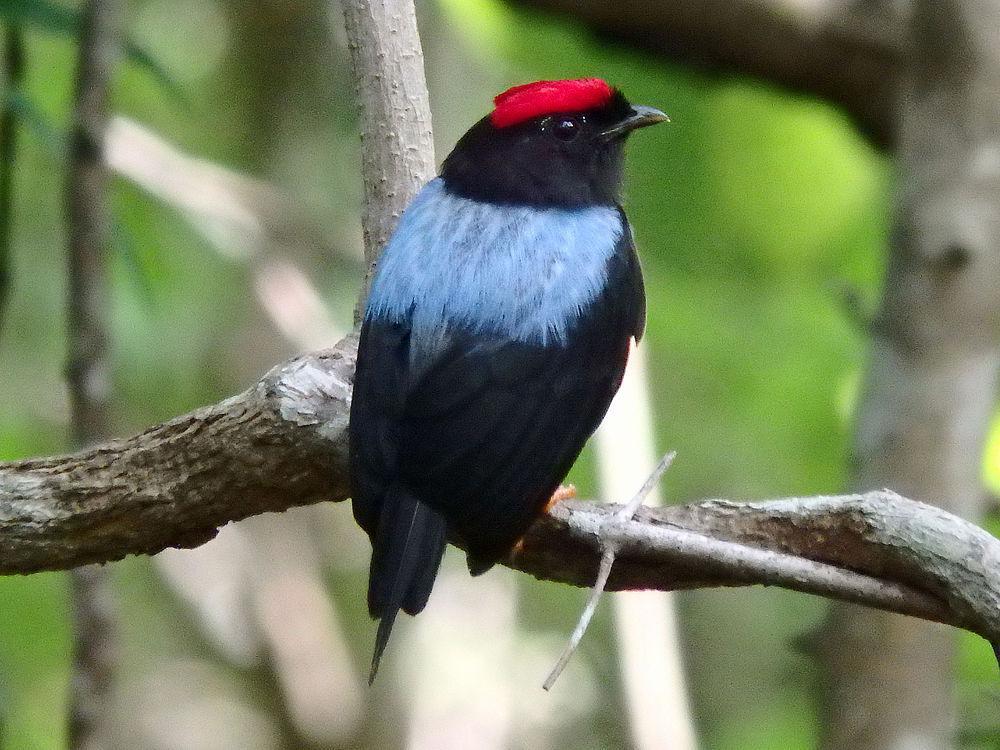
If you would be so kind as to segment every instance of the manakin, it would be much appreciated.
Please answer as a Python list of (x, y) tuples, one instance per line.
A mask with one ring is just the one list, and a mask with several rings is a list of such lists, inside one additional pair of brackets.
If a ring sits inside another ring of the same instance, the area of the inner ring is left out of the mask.
[(620, 203), (624, 142), (632, 130), (668, 120), (659, 110), (630, 104), (622, 93), (598, 78), (536, 82), (510, 89), (495, 98), (495, 108), (461, 138), (439, 171), (408, 206), (381, 257), (363, 318), (350, 422), (350, 445), (354, 516), (373, 543), (367, 606), (379, 623), (370, 679), (374, 678), (399, 608), (416, 615), (427, 603), (449, 535), (462, 541), (472, 574), (481, 574), (506, 555), (540, 513), (601, 421), (622, 380), (631, 341), (643, 335), (645, 305), (643, 281), (628, 222)]

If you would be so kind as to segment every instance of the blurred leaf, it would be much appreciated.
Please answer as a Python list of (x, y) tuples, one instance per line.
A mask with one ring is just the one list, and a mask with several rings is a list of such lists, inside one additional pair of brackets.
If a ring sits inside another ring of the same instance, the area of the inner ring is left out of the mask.
[(816, 746), (817, 727), (808, 712), (808, 704), (800, 695), (783, 695), (791, 703), (798, 703), (798, 711), (791, 712), (780, 710), (778, 705), (758, 705), (750, 707), (725, 723), (723, 730), (712, 746), (721, 750), (773, 750), (777, 748), (784, 750), (807, 750)]
[(113, 224), (112, 245), (115, 252), (122, 260), (128, 278), (133, 281), (139, 292), (139, 298), (152, 309), (155, 303), (154, 286), (155, 271), (152, 265), (152, 261), (147, 254), (140, 251), (140, 246), (127, 225), (116, 217)]
[[(0, 4), (0, 19), (9, 24), (17, 24), (27, 27), (33, 27), (51, 33), (76, 36), (79, 27), (81, 15), (79, 11), (62, 6), (49, 0), (3, 0)], [(149, 73), (154, 80), (171, 96), (181, 102), (185, 101), (181, 87), (160, 64), (146, 51), (130, 39), (126, 39), (124, 46), (128, 61)]]
[(983, 479), (986, 488), (995, 495), (1000, 496), (1000, 414), (994, 415), (988, 435), (984, 452)]
[(983, 730), (969, 729), (967, 730), (960, 730), (958, 740), (960, 748), (968, 748), (971, 750), (994, 750), (1000, 746), (1000, 729), (989, 729)]
[(6, 22), (35, 27), (52, 33), (69, 34), (76, 34), (80, 14), (76, 11), (46, 0), (5, 0), (0, 6), (0, 18)]
[(132, 41), (126, 41), (125, 47), (127, 58), (134, 64), (148, 72), (155, 81), (174, 99), (180, 104), (186, 105), (187, 101), (179, 84), (159, 62), (151, 55)]
[(65, 747), (64, 722), (60, 719), (53, 721), (53, 716), (64, 717), (65, 687), (69, 663), (69, 640), (68, 607), (64, 575), (59, 573), (44, 573), (31, 576), (0, 578), (0, 600), (5, 604), (0, 610), (0, 642), (5, 646), (0, 652), (0, 674), (9, 694), (3, 750), (32, 750), (36, 748)]
[(13, 112), (17, 120), (36, 136), (51, 156), (61, 157), (65, 146), (65, 134), (54, 125), (26, 94), (23, 90), (15, 87), (0, 88), (0, 100), (3, 110)]

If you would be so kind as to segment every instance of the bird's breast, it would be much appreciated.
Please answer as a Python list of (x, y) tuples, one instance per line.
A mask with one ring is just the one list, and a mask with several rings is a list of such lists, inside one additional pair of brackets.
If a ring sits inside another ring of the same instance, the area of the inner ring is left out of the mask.
[(625, 230), (620, 212), (615, 207), (593, 206), (570, 209), (491, 204), (452, 195), (439, 178), (428, 184), (406, 210), (380, 261), (366, 313), (367, 317), (408, 321), (415, 334), (433, 337), (456, 327), (544, 345), (564, 341), (579, 318), (598, 297), (608, 281), (608, 265)]

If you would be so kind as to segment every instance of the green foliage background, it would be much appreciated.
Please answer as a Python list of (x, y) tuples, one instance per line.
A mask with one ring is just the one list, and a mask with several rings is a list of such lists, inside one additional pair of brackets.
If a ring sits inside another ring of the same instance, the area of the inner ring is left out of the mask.
[[(845, 488), (850, 421), (867, 342), (843, 302), (844, 289), (856, 291), (864, 307), (876, 304), (890, 217), (891, 163), (860, 139), (845, 117), (826, 105), (748, 80), (695, 73), (593, 37), (574, 26), (489, 0), (441, 0), (420, 6), (440, 159), (465, 128), (488, 109), (492, 92), (529, 79), (599, 75), (621, 86), (632, 100), (662, 107), (674, 123), (639, 135), (630, 146), (627, 203), (647, 275), (649, 334), (659, 447), (680, 453), (664, 489), (675, 502), (713, 496), (741, 498), (832, 492)], [(115, 83), (114, 107), (192, 153), (276, 182), (289, 191), (337, 247), (357, 250), (359, 235), (358, 144), (345, 54), (321, 3), (289, 5), (286, 25), (242, 2), (134, 0), (130, 5), (132, 53)], [(116, 423), (121, 434), (233, 393), (294, 349), (273, 330), (254, 301), (249, 263), (222, 257), (173, 210), (121, 180), (115, 182), (114, 333)], [(28, 78), (17, 100), (31, 104), (17, 157), (11, 314), (0, 336), (0, 459), (63, 451), (68, 430), (63, 381), (65, 289), (61, 133), (67, 120), (75, 50), (72, 24), (64, 18), (75, 6), (0, 0), (0, 19), (26, 23)], [(706, 749), (809, 748), (815, 743), (815, 668), (795, 644), (822, 620), (823, 602), (775, 590), (684, 593), (680, 605), (695, 712)], [(61, 748), (70, 640), (64, 575), (0, 579), (0, 705), (6, 750)], [(197, 629), (144, 559), (117, 565), (128, 643), (126, 669), (136, 672), (157, 658), (189, 649)], [(583, 749), (625, 745), (607, 610), (587, 638), (584, 657), (603, 678), (598, 710), (566, 742)], [(522, 580), (524, 628), (568, 632), (582, 598), (572, 589)], [(341, 320), (350, 314), (359, 265), (308, 252), (298, 257)], [(978, 705), (992, 669), (988, 647), (962, 636), (961, 682), (965, 706)], [(366, 633), (359, 574), (330, 572), (330, 592), (353, 617), (351, 632)], [(585, 492), (592, 487), (590, 460), (584, 457), (572, 476)], [(356, 657), (363, 664), (370, 640), (358, 637)], [(256, 676), (236, 671), (230, 677), (253, 686)]]

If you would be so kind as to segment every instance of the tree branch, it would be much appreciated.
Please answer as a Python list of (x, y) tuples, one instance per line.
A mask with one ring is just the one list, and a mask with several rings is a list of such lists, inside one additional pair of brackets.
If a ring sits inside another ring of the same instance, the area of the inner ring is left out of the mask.
[(64, 456), (0, 464), (0, 573), (27, 573), (119, 559), (129, 554), (151, 554), (168, 547), (195, 547), (213, 537), (220, 525), (260, 513), (347, 496), (347, 419), (356, 340), (350, 336), (333, 349), (294, 359), (275, 368), (250, 389), (222, 402), (170, 420), (133, 437)]
[[(511, 566), (542, 577), (579, 585), (592, 583), (599, 556), (595, 543), (598, 537), (619, 547), (618, 558), (608, 582), (609, 591), (651, 588), (666, 590), (763, 584), (854, 602), (969, 629), (995, 643), (1000, 621), (1000, 541), (976, 526), (929, 505), (911, 501), (888, 490), (849, 495), (795, 498), (747, 503), (717, 500), (663, 508), (640, 508), (632, 523), (606, 525), (617, 506), (573, 502), (560, 505), (530, 529), (523, 551)], [(580, 557), (589, 559), (590, 567), (579, 564)]]
[[(330, 350), (302, 356), (274, 368), (250, 389), (225, 401), (176, 418), (133, 437), (69, 455), (0, 464), (0, 573), (30, 573), (202, 544), (225, 523), (259, 513), (347, 497), (347, 423), (356, 344), (353, 334)], [(560, 505), (530, 528), (522, 547), (506, 564), (542, 579), (584, 586), (593, 584), (604, 540), (620, 549), (607, 588), (673, 590), (709, 586), (774, 585), (864, 604), (963, 627), (1000, 644), (1000, 539), (946, 512), (882, 491), (863, 494), (744, 503), (714, 500), (686, 506), (640, 510), (633, 522), (607, 525), (615, 507), (577, 502)]]
[(794, 90), (819, 96), (843, 108), (876, 143), (887, 146), (894, 134), (896, 89), (907, 51), (906, 25), (910, 2), (839, 0), (819, 0), (806, 3), (787, 0), (679, 0), (657, 3), (639, 0), (514, 0), (517, 4), (544, 9), (576, 20), (603, 37), (621, 40), (676, 61), (723, 74), (753, 75)]

